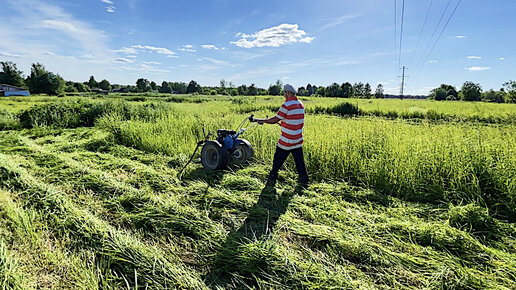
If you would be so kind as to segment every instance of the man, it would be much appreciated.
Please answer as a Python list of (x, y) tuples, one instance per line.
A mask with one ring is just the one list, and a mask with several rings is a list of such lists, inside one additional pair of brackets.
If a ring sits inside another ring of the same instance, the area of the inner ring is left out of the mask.
[(293, 155), (299, 177), (300, 185), (305, 188), (308, 186), (308, 176), (304, 160), (302, 147), (303, 141), (302, 131), (304, 123), (304, 105), (296, 96), (297, 92), (292, 85), (286, 84), (283, 89), (284, 93), (285, 101), (275, 116), (267, 119), (253, 119), (261, 125), (265, 123), (270, 124), (275, 124), (281, 121), (281, 134), (276, 149), (272, 169), (269, 175), (268, 183), (274, 185), (278, 177), (278, 172), (290, 153)]

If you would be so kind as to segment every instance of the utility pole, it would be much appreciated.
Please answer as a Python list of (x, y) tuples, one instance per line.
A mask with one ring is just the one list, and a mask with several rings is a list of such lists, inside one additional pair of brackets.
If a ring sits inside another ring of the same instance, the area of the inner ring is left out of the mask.
[(403, 99), (404, 94), (405, 78), (405, 68), (407, 67), (403, 66), (402, 71), (402, 79), (400, 93), (400, 98)]

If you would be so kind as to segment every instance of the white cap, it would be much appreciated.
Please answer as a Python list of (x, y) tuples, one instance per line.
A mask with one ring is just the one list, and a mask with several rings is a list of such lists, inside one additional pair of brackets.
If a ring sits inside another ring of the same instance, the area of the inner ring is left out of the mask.
[(285, 92), (290, 92), (294, 94), (297, 94), (297, 92), (295, 88), (293, 86), (289, 84), (285, 84), (283, 90)]

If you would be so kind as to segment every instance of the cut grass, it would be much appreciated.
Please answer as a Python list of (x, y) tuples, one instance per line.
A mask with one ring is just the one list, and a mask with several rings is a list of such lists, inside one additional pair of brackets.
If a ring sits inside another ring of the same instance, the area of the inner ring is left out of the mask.
[[(39, 266), (52, 274), (52, 268), (69, 269), (60, 279), (48, 275), (49, 288), (165, 287), (202, 288), (369, 288), (514, 288), (516, 276), (516, 249), (514, 224), (491, 218), (498, 236), (481, 235), (475, 219), (464, 218), (464, 212), (478, 211), (480, 220), (486, 217), (484, 212), (475, 207), (450, 207), (446, 204), (408, 202), (376, 190), (335, 181), (314, 184), (308, 191), (295, 190), (295, 172), (283, 171), (276, 189), (264, 187), (268, 166), (259, 164), (239, 170), (208, 174), (192, 165), (182, 181), (175, 176), (181, 164), (174, 163), (175, 157), (145, 152), (115, 144), (106, 133), (93, 129), (79, 129), (42, 132), (38, 130), (0, 132), (0, 184), (10, 198), (0, 208), (5, 209), (9, 204), (8, 225), (0, 227), (13, 236), (3, 244), (8, 248), (7, 255), (17, 267), (12, 277), (29, 277), (29, 281), (15, 280), (23, 288), (44, 286), (43, 282), (24, 274)], [(42, 229), (46, 229), (59, 245), (54, 251), (63, 253), (64, 257), (53, 264), (36, 264), (31, 258), (32, 249), (47, 239)], [(20, 235), (26, 242), (13, 247)], [(70, 269), (83, 269), (82, 276)]]

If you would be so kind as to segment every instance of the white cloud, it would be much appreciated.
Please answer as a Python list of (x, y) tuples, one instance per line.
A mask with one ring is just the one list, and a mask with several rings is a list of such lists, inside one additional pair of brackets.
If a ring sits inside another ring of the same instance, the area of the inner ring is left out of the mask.
[(141, 63), (144, 63), (142, 64), (153, 65), (151, 64), (157, 65), (161, 64), (160, 62), (150, 61), (145, 61)]
[(42, 53), (45, 55), (55, 56), (56, 54), (53, 52), (49, 51), (46, 51)]
[(476, 66), (472, 66), (474, 67), (464, 68), (470, 71), (479, 71), (488, 70), (491, 68), (489, 67), (484, 67)]
[(467, 56), (468, 59), (482, 59), (482, 57), (478, 56)]
[(504, 60), (506, 59), (502, 57), (500, 58), (498, 59), (500, 60)]
[(95, 59), (95, 56), (94, 56), (90, 54), (85, 54), (81, 56), (82, 58), (87, 59)]
[(130, 47), (132, 48), (139, 49), (144, 51), (145, 52), (155, 52), (159, 54), (163, 54), (168, 56), (172, 56), (176, 53), (166, 48), (156, 47), (145, 45), (146, 46), (138, 45), (134, 45)]
[(8, 57), (19, 58), (24, 57), (24, 55), (16, 53), (0, 52), (0, 56)]
[(204, 44), (206, 45), (201, 45), (201, 47), (205, 49), (212, 50), (212, 49), (215, 50), (219, 50), (219, 48), (214, 45), (210, 45)]
[(308, 37), (306, 31), (300, 30), (297, 24), (282, 24), (277, 26), (269, 28), (259, 31), (254, 34), (249, 35), (242, 33), (237, 33), (236, 37), (242, 37), (238, 41), (230, 43), (243, 48), (262, 47), (277, 47), (298, 42), (309, 43), (315, 38), (313, 37)]
[(108, 0), (101, 0), (102, 2), (109, 5), (113, 5), (114, 3), (112, 1)]
[(114, 13), (116, 8), (117, 7), (112, 6), (108, 6), (107, 8), (106, 6), (106, 11), (110, 13)]
[(207, 61), (217, 65), (228, 66), (232, 64), (229, 62), (215, 59), (206, 57), (202, 57), (197, 60), (202, 61)]
[(429, 63), (436, 63), (439, 61), (437, 60), (429, 60)]
[(171, 71), (169, 70), (161, 69), (157, 67), (147, 64), (142, 63), (132, 66), (126, 66), (108, 67), (109, 69), (118, 70), (130, 71), (137, 72), (158, 73), (167, 73)]
[(183, 45), (182, 47), (178, 48), (179, 51), (190, 52), (196, 52), (196, 50), (195, 50), (193, 45)]
[(134, 48), (123, 47), (117, 50), (111, 50), (112, 52), (116, 52), (121, 53), (133, 55), (138, 53), (138, 51)]
[(114, 59), (113, 62), (118, 63), (132, 63), (135, 61), (125, 58), (116, 58), (118, 59)]
[(347, 15), (342, 17), (341, 17), (337, 19), (330, 23), (329, 23), (322, 27), (322, 29), (325, 29), (342, 24), (343, 23), (348, 20), (360, 17), (362, 15)]
[(461, 39), (465, 39), (466, 37), (467, 36), (459, 35), (454, 37), (457, 37), (455, 38)]

